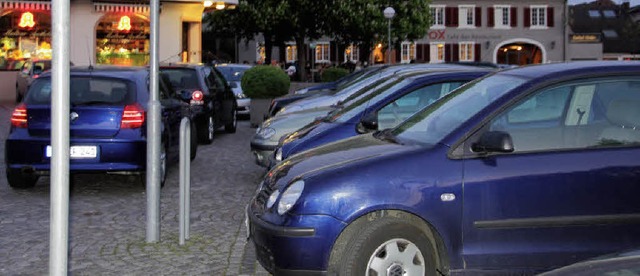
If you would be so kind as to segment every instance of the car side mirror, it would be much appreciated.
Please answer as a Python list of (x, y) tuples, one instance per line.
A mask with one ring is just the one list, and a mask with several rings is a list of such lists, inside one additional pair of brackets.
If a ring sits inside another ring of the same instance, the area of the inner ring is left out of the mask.
[(378, 123), (377, 112), (373, 112), (367, 114), (363, 116), (360, 122), (357, 126), (357, 132), (361, 134), (363, 134), (376, 131), (378, 130)]
[(514, 151), (514, 147), (513, 143), (512, 138), (509, 133), (502, 131), (490, 131), (483, 133), (478, 141), (472, 145), (472, 150), (475, 152), (485, 152), (483, 153), (493, 152), (508, 153)]

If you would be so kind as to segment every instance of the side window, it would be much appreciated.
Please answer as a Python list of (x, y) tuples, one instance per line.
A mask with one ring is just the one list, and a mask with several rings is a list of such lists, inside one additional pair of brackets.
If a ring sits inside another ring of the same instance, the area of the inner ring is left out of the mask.
[(31, 66), (31, 62), (25, 62), (23, 65), (21, 72), (24, 74), (29, 74)]
[(515, 152), (590, 148), (606, 146), (615, 146), (640, 143), (640, 81), (623, 78), (615, 79), (606, 78), (593, 81), (586, 81), (570, 83), (541, 90), (524, 99), (495, 118), (490, 123), (489, 130), (504, 131), (511, 135), (514, 145)]
[(465, 82), (451, 82), (447, 83), (442, 83), (425, 86), (408, 93), (383, 107), (378, 112), (377, 116), (379, 127), (379, 129), (391, 128), (396, 126), (418, 111), (434, 102), (456, 88), (462, 85)]

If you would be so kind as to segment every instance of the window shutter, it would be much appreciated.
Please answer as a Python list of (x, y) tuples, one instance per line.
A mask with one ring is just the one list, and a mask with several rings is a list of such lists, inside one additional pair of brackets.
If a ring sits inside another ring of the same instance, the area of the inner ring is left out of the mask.
[(452, 60), (451, 45), (452, 44), (445, 44), (444, 47), (445, 54), (444, 59), (445, 62), (448, 62)]
[(458, 8), (456, 7), (446, 7), (445, 10), (445, 26), (450, 27), (457, 27), (458, 25)]
[(423, 49), (423, 61), (427, 63), (430, 61), (430, 44), (424, 44), (422, 45)]
[(523, 12), (524, 18), (524, 27), (530, 27), (531, 21), (531, 17), (530, 19), (531, 12), (530, 8), (524, 8), (524, 14)]
[(478, 62), (481, 61), (481, 45), (480, 43), (476, 43), (474, 46), (474, 60)]
[(495, 12), (493, 7), (489, 7), (488, 9), (487, 7), (487, 27), (494, 27), (495, 19), (494, 20)]
[(513, 27), (517, 27), (518, 25), (517, 7), (511, 7), (510, 12), (510, 20), (511, 22), (510, 26)]
[(394, 52), (395, 52), (395, 63), (401, 63), (402, 61), (402, 45), (401, 43), (399, 48), (395, 47), (391, 50)]
[(550, 27), (554, 27), (554, 11), (553, 7), (547, 7), (547, 26)]
[(455, 62), (459, 61), (459, 44), (451, 44), (452, 48), (452, 61)]
[(422, 61), (423, 59), (423, 44), (416, 44), (416, 61)]
[(329, 57), (331, 62), (335, 61), (337, 58), (337, 50), (335, 49), (336, 45), (335, 42), (329, 42), (329, 51), (330, 57)]
[(480, 27), (483, 25), (481, 24), (482, 18), (482, 9), (479, 7), (475, 7), (475, 25), (476, 27)]

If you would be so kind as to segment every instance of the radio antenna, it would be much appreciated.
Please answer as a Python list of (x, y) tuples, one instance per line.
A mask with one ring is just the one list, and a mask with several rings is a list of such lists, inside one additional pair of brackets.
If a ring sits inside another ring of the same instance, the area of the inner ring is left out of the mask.
[(93, 63), (92, 61), (90, 48), (89, 43), (89, 39), (85, 39), (86, 43), (88, 58), (89, 64), (89, 70), (93, 70)]

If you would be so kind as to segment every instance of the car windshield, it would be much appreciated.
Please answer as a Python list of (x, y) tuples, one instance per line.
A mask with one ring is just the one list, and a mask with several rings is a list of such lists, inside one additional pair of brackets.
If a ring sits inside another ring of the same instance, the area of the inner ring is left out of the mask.
[(201, 89), (198, 79), (197, 72), (195, 69), (185, 68), (161, 68), (162, 72), (167, 76), (174, 90), (190, 90)]
[[(71, 105), (75, 106), (82, 105), (98, 105), (102, 104), (115, 105), (124, 105), (132, 103), (135, 101), (134, 85), (128, 81), (121, 79), (102, 77), (74, 77), (72, 76), (70, 80), (70, 94), (69, 94)], [(26, 104), (51, 104), (51, 94), (52, 90), (50, 77), (46, 77), (37, 79), (30, 88), (25, 101)]]
[(391, 134), (402, 141), (414, 142), (420, 144), (429, 145), (433, 145), (438, 143), (468, 120), (487, 106), (496, 99), (502, 96), (509, 91), (527, 81), (519, 77), (506, 75), (493, 75), (488, 77), (474, 81), (449, 94), (433, 104), (415, 114), (393, 130)]
[(225, 66), (220, 66), (216, 67), (220, 73), (224, 76), (225, 80), (229, 82), (236, 81), (241, 81), (243, 75), (245, 71), (249, 69), (251, 67), (245, 67)]
[(332, 112), (328, 116), (328, 121), (342, 123), (346, 122), (366, 109), (370, 103), (375, 103), (385, 98), (411, 83), (411, 81), (396, 78), (392, 78), (381, 82), (376, 86), (365, 93), (362, 93), (360, 96), (346, 102), (343, 108), (337, 109)]

